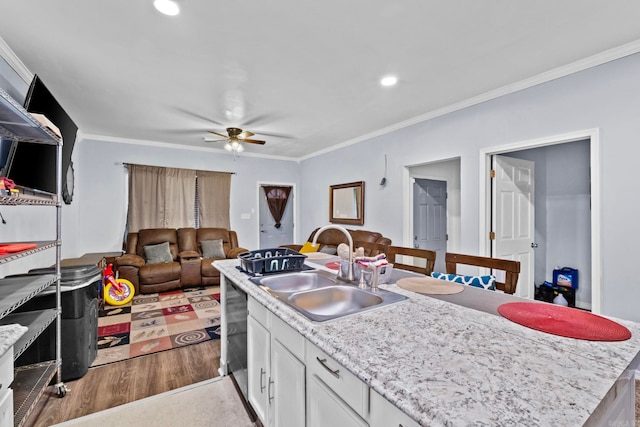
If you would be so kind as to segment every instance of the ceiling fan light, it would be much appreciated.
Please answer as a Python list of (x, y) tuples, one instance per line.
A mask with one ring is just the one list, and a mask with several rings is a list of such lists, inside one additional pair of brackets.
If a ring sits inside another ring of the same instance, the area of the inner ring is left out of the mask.
[(166, 15), (170, 16), (174, 16), (179, 14), (180, 10), (178, 5), (175, 1), (171, 0), (154, 0), (154, 7), (160, 12)]
[(383, 86), (392, 86), (396, 84), (398, 80), (396, 76), (391, 75), (383, 77), (380, 81), (380, 84)]
[(227, 142), (224, 147), (226, 151), (232, 151), (233, 149), (232, 145), (228, 142)]
[(238, 145), (235, 149), (236, 152), (240, 152), (244, 151), (244, 149), (243, 145), (239, 144)]
[(236, 151), (240, 151), (241, 145), (238, 141), (233, 141), (231, 144), (231, 148)]

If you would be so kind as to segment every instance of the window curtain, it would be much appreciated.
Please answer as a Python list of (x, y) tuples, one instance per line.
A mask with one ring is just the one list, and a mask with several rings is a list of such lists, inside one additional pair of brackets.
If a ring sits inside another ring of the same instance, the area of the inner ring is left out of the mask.
[(169, 228), (195, 227), (195, 217), (194, 213), (195, 207), (196, 175), (196, 171), (188, 169), (168, 168), (164, 168), (166, 172), (164, 177), (166, 190), (165, 205), (165, 223), (164, 227)]
[(217, 227), (230, 229), (230, 200), (231, 174), (223, 172), (201, 171), (197, 171), (198, 186), (197, 184), (198, 193), (197, 197), (199, 201), (199, 219), (200, 227)]
[(292, 187), (267, 186), (263, 186), (269, 209), (275, 222), (274, 226), (278, 230), (281, 226), (281, 220), (286, 208), (290, 192)]
[(141, 165), (128, 164), (129, 178), (129, 205), (127, 221), (128, 232), (135, 232), (145, 228), (159, 228), (164, 227), (165, 215), (165, 201), (166, 195), (165, 176), (166, 172), (165, 168)]

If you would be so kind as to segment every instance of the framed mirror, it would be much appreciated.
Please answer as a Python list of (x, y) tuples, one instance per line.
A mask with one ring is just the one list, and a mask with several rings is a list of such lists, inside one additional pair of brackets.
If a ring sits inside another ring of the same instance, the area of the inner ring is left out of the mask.
[(364, 181), (355, 182), (330, 186), (330, 215), (329, 219), (330, 223), (364, 225)]

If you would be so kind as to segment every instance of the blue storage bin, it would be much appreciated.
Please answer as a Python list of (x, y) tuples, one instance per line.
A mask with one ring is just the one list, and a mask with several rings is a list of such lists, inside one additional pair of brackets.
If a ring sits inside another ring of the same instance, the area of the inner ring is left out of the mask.
[(562, 268), (553, 270), (553, 284), (557, 286), (569, 288), (574, 289), (578, 289), (579, 282), (578, 279), (578, 270), (573, 268), (567, 267)]

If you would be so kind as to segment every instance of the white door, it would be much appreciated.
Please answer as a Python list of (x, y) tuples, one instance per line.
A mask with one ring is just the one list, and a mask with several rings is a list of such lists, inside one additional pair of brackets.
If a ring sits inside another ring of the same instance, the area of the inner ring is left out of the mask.
[(295, 243), (294, 240), (293, 230), (294, 226), (293, 221), (293, 209), (294, 199), (293, 188), (291, 190), (283, 216), (280, 222), (281, 226), (276, 229), (276, 223), (269, 209), (266, 196), (264, 190), (264, 186), (260, 186), (259, 191), (259, 210), (260, 232), (260, 248), (275, 248), (281, 245), (291, 244)]
[(413, 200), (414, 210), (413, 224), (414, 232), (414, 247), (436, 251), (436, 258), (435, 271), (445, 272), (445, 254), (447, 250), (447, 182), (443, 181), (426, 179), (415, 179), (413, 186), (414, 202)]
[(535, 241), (534, 166), (534, 162), (503, 156), (495, 155), (493, 167), (495, 173), (492, 189), (492, 228), (495, 234), (495, 238), (492, 242), (492, 256), (496, 258), (510, 259), (520, 261), (521, 269), (516, 290), (516, 295), (526, 298), (534, 299), (534, 264), (535, 260), (534, 251)]

